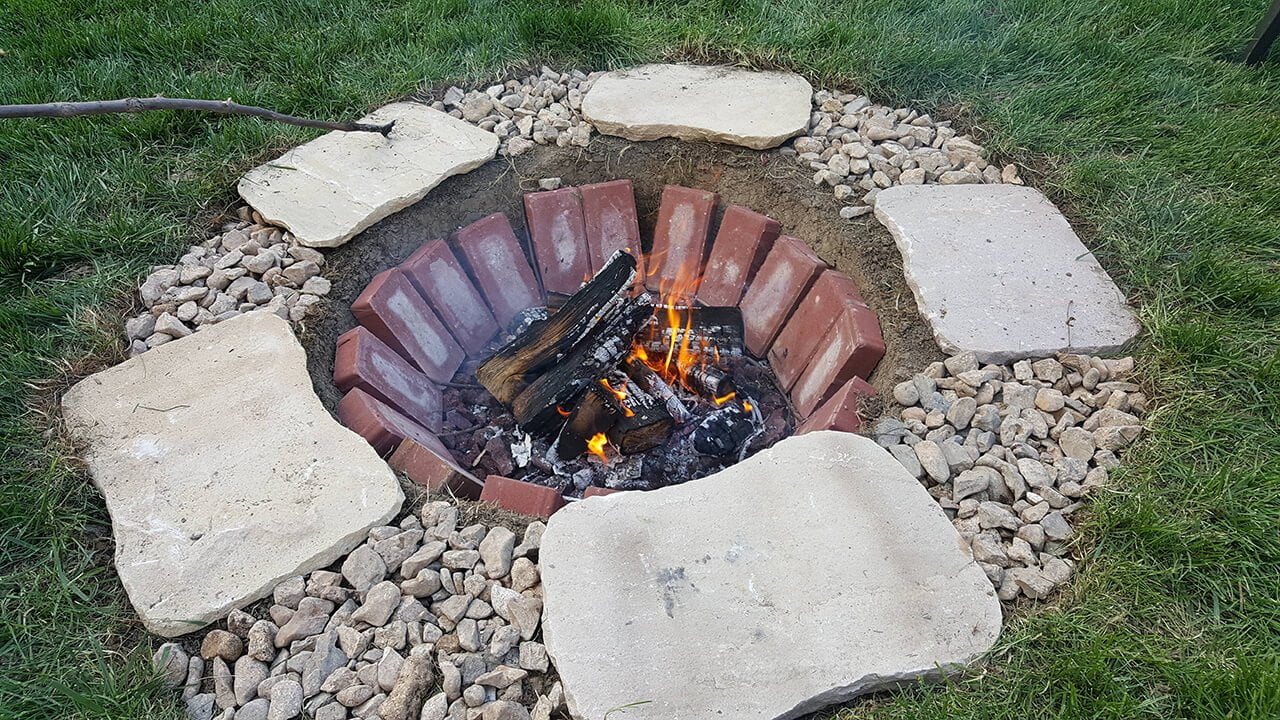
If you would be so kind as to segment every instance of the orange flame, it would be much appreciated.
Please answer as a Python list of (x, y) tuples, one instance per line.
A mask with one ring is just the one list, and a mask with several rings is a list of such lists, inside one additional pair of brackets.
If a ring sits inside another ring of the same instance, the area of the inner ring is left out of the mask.
[(742, 405), (744, 412), (752, 412), (753, 408), (752, 404), (748, 401), (743, 401)]
[[(651, 326), (650, 336), (644, 341), (654, 345), (665, 339), (666, 351), (662, 358), (651, 358), (639, 342), (633, 346), (632, 356), (642, 362), (670, 384), (679, 384), (690, 390), (694, 390), (688, 379), (689, 372), (696, 368), (705, 367), (708, 362), (719, 362), (720, 350), (702, 338), (694, 339), (692, 331), (695, 295), (701, 278), (681, 268), (674, 279), (665, 279), (659, 282), (658, 301), (665, 308), (662, 319)], [(654, 255), (649, 260), (652, 267), (659, 267)]]
[(571, 413), (569, 411), (558, 405), (557, 404), (556, 409), (558, 414), (564, 417), (568, 417)]
[(627, 397), (627, 392), (623, 389), (616, 389), (611, 386), (607, 378), (601, 378), (600, 383), (605, 389), (617, 397), (626, 417), (630, 417), (634, 416), (634, 412), (628, 407), (625, 401)]
[[(732, 392), (720, 397), (714, 398), (714, 402), (717, 406), (722, 405), (730, 400), (734, 399), (736, 396), (736, 392)], [(744, 402), (744, 405), (750, 406), (749, 403)], [(749, 407), (745, 408), (749, 410)]]
[(608, 443), (607, 437), (602, 433), (595, 433), (587, 442), (587, 450), (604, 462), (608, 464), (608, 457), (605, 452), (605, 448)]

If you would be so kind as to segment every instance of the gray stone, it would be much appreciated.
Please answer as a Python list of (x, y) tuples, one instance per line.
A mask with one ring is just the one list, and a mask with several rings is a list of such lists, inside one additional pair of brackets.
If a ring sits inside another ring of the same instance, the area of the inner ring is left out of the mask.
[(806, 130), (809, 118), (812, 87), (804, 78), (794, 73), (750, 70), (718, 66), (654, 64), (606, 73), (596, 80), (582, 102), (582, 115), (601, 132), (634, 140), (652, 140), (668, 137), (690, 140), (709, 140), (760, 149), (774, 147)]
[(270, 675), (269, 665), (247, 655), (236, 660), (234, 668), (234, 692), (236, 703), (243, 706), (257, 697), (257, 689), (260, 683)]
[(419, 655), (411, 654), (402, 664), (396, 682), (385, 700), (379, 707), (378, 713), (382, 720), (417, 720), (427, 693), (434, 684), (434, 674), (430, 655)]
[(1044, 196), (1031, 188), (1009, 185), (942, 186), (924, 185), (888, 188), (878, 196), (875, 213), (893, 235), (904, 260), (904, 271), (920, 310), (930, 324), (940, 347), (949, 352), (972, 350), (981, 362), (1003, 362), (1020, 358), (1066, 352), (1096, 353), (1116, 350), (1132, 340), (1140, 327), (1115, 284), (1077, 237), (1066, 220)]
[(304, 697), (301, 685), (296, 680), (286, 679), (276, 683), (271, 687), (268, 720), (290, 720), (298, 716), (302, 711), (302, 706)]
[(915, 445), (913, 449), (921, 466), (934, 481), (939, 483), (946, 482), (950, 477), (950, 468), (942, 449), (935, 441), (925, 440)]
[(445, 693), (441, 692), (432, 696), (425, 701), (420, 712), (419, 720), (445, 720), (448, 714), (448, 705), (449, 701)]
[(451, 175), (468, 172), (494, 157), (499, 143), (498, 136), (421, 104), (401, 101), (381, 108), (361, 120), (367, 123), (396, 122), (388, 137), (372, 132), (332, 132), (286, 152), (283, 156), (249, 171), (238, 183), (239, 195), (271, 223), (289, 229), (303, 246), (330, 247), (341, 245), (363, 229), (423, 198), (432, 188)]
[(388, 621), (400, 602), (400, 590), (396, 583), (389, 581), (382, 581), (368, 590), (365, 601), (351, 616), (351, 622), (364, 622), (374, 626), (382, 626)]
[[(930, 495), (887, 453), (868, 438), (825, 430), (790, 438), (714, 476), (646, 493), (628, 493), (571, 504), (550, 519), (540, 554), (546, 612), (544, 640), (566, 689), (570, 713), (576, 718), (602, 718), (608, 710), (645, 698), (653, 702), (627, 710), (637, 718), (705, 717), (710, 709), (725, 718), (794, 718), (852, 697), (957, 669), (986, 652), (1000, 632), (1001, 612), (992, 587)], [(813, 563), (813, 547), (840, 548), (840, 563)], [(722, 648), (734, 648), (727, 663)]]
[(162, 644), (153, 655), (153, 666), (156, 671), (170, 688), (177, 688), (183, 685), (187, 675), (188, 667), (188, 655), (178, 643), (167, 642)]
[(270, 705), (270, 701), (265, 698), (257, 698), (238, 708), (235, 715), (235, 720), (267, 720)]
[[(368, 528), (394, 518), (404, 499), (395, 476), (367, 442), (335, 421), (314, 393), (303, 350), (286, 322), (269, 313), (253, 313), (213, 326), (87, 378), (67, 392), (62, 403), (68, 429), (82, 448), (94, 483), (104, 495), (114, 530), (116, 568), (130, 599), (149, 631), (168, 637), (190, 632), (270, 593), (279, 581), (332, 563), (362, 540)], [(210, 418), (218, 418), (218, 432), (210, 432)]]
[(313, 597), (305, 597), (300, 601), (298, 609), (274, 636), (274, 644), (277, 648), (288, 647), (292, 642), (320, 632), (324, 629), (334, 608), (333, 603)]
[(358, 591), (366, 591), (385, 578), (387, 570), (384, 560), (368, 545), (361, 545), (352, 552), (343, 562), (341, 566), (342, 576)]
[(507, 528), (500, 526), (495, 526), (486, 535), (479, 545), (480, 560), (485, 564), (485, 574), (492, 579), (497, 579), (506, 576), (511, 570), (512, 558), (516, 542), (516, 535)]

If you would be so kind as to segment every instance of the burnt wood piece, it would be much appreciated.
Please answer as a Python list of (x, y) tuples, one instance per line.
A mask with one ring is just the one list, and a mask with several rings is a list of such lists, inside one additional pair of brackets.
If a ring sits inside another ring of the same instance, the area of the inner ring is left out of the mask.
[(632, 357), (625, 362), (624, 369), (630, 378), (643, 390), (662, 401), (669, 415), (676, 424), (682, 424), (690, 420), (693, 416), (682, 401), (675, 393), (673, 389), (654, 371), (638, 358)]
[(606, 393), (621, 410), (621, 416), (607, 434), (610, 442), (624, 455), (631, 455), (647, 451), (662, 444), (666, 441), (674, 422), (663, 401), (641, 389), (634, 381), (628, 379), (621, 399), (613, 393)]
[(725, 458), (738, 456), (746, 444), (756, 433), (758, 428), (751, 413), (734, 404), (720, 408), (703, 418), (694, 430), (691, 437), (693, 448), (702, 455)]
[[(741, 312), (737, 307), (696, 307), (659, 305), (655, 310), (654, 318), (643, 328), (639, 336), (644, 339), (642, 345), (652, 358), (665, 358), (674, 341), (677, 352), (688, 336), (690, 350), (712, 353), (717, 352), (722, 356), (739, 356), (745, 352), (744, 327)], [(674, 321), (680, 328), (673, 330), (671, 326)], [(670, 317), (674, 311), (676, 318)]]
[[(561, 459), (573, 459), (583, 454), (587, 449), (587, 440), (599, 433), (606, 433), (613, 427), (622, 415), (614, 401), (613, 395), (602, 388), (588, 388), (581, 400), (569, 415), (554, 444), (554, 455)], [(556, 413), (562, 415), (563, 408), (559, 408)]]
[(563, 419), (557, 409), (572, 407), (585, 389), (598, 383), (599, 379), (618, 366), (629, 353), (636, 333), (652, 311), (652, 300), (646, 292), (636, 297), (622, 297), (604, 308), (586, 336), (551, 366), (547, 368), (522, 390), (511, 405), (513, 415), (522, 429), (530, 433), (552, 433)]
[(688, 370), (684, 376), (691, 389), (706, 398), (720, 404), (733, 396), (736, 392), (732, 378), (724, 371), (715, 366), (707, 365), (699, 365)]
[(533, 322), (476, 369), (477, 380), (502, 404), (511, 407), (519, 395), (543, 373), (560, 363), (582, 345), (597, 346), (602, 323), (617, 317), (627, 303), (626, 291), (631, 288), (636, 272), (636, 260), (630, 255), (620, 251), (614, 255), (600, 272), (575, 293), (556, 313), (545, 319)]

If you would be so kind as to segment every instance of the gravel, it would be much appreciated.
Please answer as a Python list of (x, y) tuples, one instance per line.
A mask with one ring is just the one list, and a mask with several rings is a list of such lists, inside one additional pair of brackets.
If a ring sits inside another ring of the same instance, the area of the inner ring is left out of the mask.
[[(1132, 358), (1107, 359), (1077, 355), (1019, 361), (1008, 366), (979, 365), (971, 352), (952, 356), (893, 386), (892, 397), (899, 404), (898, 418), (884, 417), (873, 426), (873, 435), (913, 476), (918, 477), (949, 517), (1004, 600), (1043, 599), (1071, 578), (1075, 565), (1068, 555), (1075, 530), (1071, 524), (1090, 494), (1106, 484), (1120, 452), (1138, 437), (1148, 400), (1131, 377), (1135, 366)], [(963, 153), (978, 152), (966, 144)]]
[[(320, 570), (280, 582), (272, 593), (270, 607), (251, 613), (237, 609), (227, 617), (227, 629), (211, 629), (195, 640), (202, 653), (191, 655), (177, 643), (164, 643), (155, 650), (154, 664), (167, 684), (182, 691), (191, 718), (211, 718), (228, 710), (238, 717), (266, 719), (380, 717), (385, 720), (458, 717), (529, 718), (531, 711), (543, 719), (563, 710), (564, 698), (540, 639), (542, 603), (537, 558), (543, 524), (534, 521), (521, 536), (504, 527), (477, 524), (458, 529), (458, 508), (440, 501), (426, 504), (418, 515), (406, 517), (398, 525), (372, 528), (365, 542), (338, 564), (343, 572)], [(445, 568), (446, 558), (460, 560), (456, 569)], [(211, 659), (212, 669), (206, 676), (202, 654)]]

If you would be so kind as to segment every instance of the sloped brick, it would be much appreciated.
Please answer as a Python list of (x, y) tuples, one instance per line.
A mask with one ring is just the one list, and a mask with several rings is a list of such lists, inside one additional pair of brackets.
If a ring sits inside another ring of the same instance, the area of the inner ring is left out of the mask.
[(524, 206), (536, 267), (545, 291), (570, 296), (591, 274), (591, 263), (580, 194), (577, 188), (563, 188), (558, 190), (524, 194)]
[(448, 244), (442, 240), (433, 240), (426, 243), (402, 263), (401, 267), (422, 296), (426, 299), (466, 352), (475, 353), (483, 349), (497, 332), (497, 324), (480, 292), (472, 282)]
[(431, 379), (439, 383), (449, 382), (464, 359), (464, 352), (436, 314), (400, 269), (392, 268), (377, 275), (352, 304), (351, 309), (357, 320), (383, 342), (394, 349)]
[(647, 287), (654, 291), (676, 288), (693, 298), (709, 249), (709, 233), (718, 195), (711, 192), (667, 184), (662, 192), (657, 222), (655, 226), (652, 247), (648, 263)]
[(525, 309), (543, 306), (543, 299), (533, 269), (505, 214), (494, 213), (463, 228), (453, 235), (452, 243), (484, 297), (487, 305), (501, 329), (507, 329), (517, 314)]
[(866, 307), (857, 288), (849, 277), (833, 269), (825, 269), (802, 299), (768, 351), (768, 361), (783, 389), (790, 389), (798, 379), (824, 336), (839, 314), (848, 308)]
[(438, 387), (364, 327), (357, 327), (346, 342), (340, 344), (335, 352), (334, 375), (335, 385), (344, 392), (357, 387), (426, 427), (438, 427), (442, 417), (442, 397)]
[(586, 235), (590, 252), (592, 273), (598, 272), (609, 258), (617, 251), (626, 251), (637, 259), (637, 281), (641, 282), (644, 277), (644, 262), (632, 181), (628, 180), (616, 180), (607, 182), (585, 185), (579, 187), (584, 216)]
[[(336, 415), (344, 425), (364, 438), (381, 454), (385, 455), (407, 438), (424, 445), (430, 444), (434, 438), (432, 429), (422, 426), (358, 388), (353, 388), (338, 402)], [(440, 430), (438, 423), (435, 430)]]
[(866, 398), (876, 397), (877, 393), (874, 387), (861, 378), (853, 377), (796, 428), (794, 435), (801, 435), (809, 432), (825, 430), (833, 430), (852, 433), (860, 431), (863, 425), (859, 412), (859, 405)]
[(553, 488), (495, 475), (490, 475), (485, 478), (484, 488), (480, 496), (480, 500), (517, 513), (536, 517), (547, 518), (565, 504), (563, 497)]
[(873, 312), (863, 307), (851, 307), (842, 311), (822, 339), (816, 352), (790, 394), (794, 406), (801, 417), (808, 417), (822, 403), (834, 395), (839, 388), (855, 376), (867, 378), (884, 355), (885, 349), (877, 318)]
[(759, 270), (780, 233), (781, 225), (773, 219), (741, 206), (731, 206), (725, 212), (711, 248), (705, 271), (697, 292), (697, 298), (704, 306), (737, 306), (751, 279)]
[(808, 290), (826, 265), (803, 241), (791, 236), (779, 236), (760, 270), (752, 280), (740, 304), (743, 317), (747, 348), (758, 357), (765, 357), (768, 349), (802, 297)]
[(436, 437), (431, 435), (432, 444), (423, 444), (424, 436), (417, 439), (407, 438), (400, 443), (388, 461), (392, 468), (404, 474), (416, 483), (432, 490), (445, 490), (465, 499), (478, 500), (482, 489), (481, 483), (457, 463), (450, 452)]
[(601, 496), (599, 497), (606, 496), (619, 492), (619, 490), (615, 489), (596, 486), (592, 485), (587, 487), (583, 492), (582, 497), (587, 498)]

